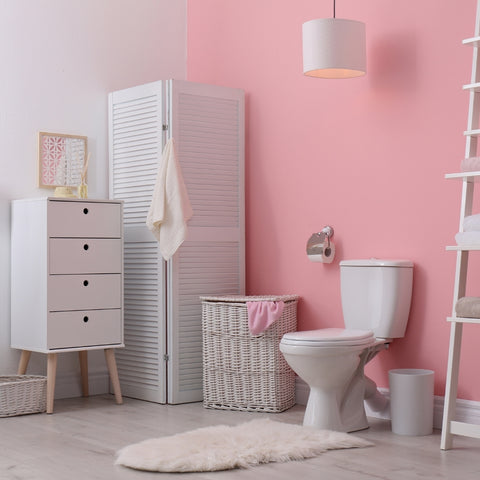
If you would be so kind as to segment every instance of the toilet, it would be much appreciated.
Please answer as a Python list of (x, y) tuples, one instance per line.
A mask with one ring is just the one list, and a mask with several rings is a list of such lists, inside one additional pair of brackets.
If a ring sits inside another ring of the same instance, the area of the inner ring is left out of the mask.
[(280, 349), (290, 367), (309, 385), (310, 389), (303, 425), (323, 429), (351, 432), (368, 428), (364, 400), (375, 410), (381, 410), (386, 407), (387, 401), (377, 389), (375, 383), (364, 375), (364, 366), (395, 339), (404, 337), (410, 309), (413, 275), (413, 263), (406, 260), (382, 260), (374, 258), (363, 260), (349, 260), (340, 262), (341, 292), (342, 308), (345, 328), (330, 328), (286, 333), (281, 339)]

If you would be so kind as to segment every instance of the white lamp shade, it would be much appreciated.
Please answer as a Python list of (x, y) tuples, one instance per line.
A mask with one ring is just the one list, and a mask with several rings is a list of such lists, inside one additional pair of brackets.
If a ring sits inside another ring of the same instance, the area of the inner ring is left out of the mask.
[(348, 78), (361, 76), (366, 73), (366, 45), (365, 24), (354, 20), (332, 18), (310, 20), (303, 24), (303, 71), (305, 75), (322, 78)]

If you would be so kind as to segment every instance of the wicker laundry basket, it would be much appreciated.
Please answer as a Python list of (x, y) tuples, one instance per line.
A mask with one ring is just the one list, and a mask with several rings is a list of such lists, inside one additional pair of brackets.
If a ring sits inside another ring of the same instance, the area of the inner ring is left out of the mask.
[[(295, 375), (285, 360), (279, 349), (279, 344), (283, 334), (297, 330), (297, 319), (296, 315), (298, 296), (294, 295), (282, 296), (202, 296), (203, 369), (203, 383), (204, 405), (207, 408), (278, 413), (295, 405)], [(248, 326), (248, 315), (246, 303), (252, 301), (283, 301), (285, 305), (282, 316), (260, 335), (252, 335)]]
[(47, 379), (45, 376), (27, 375), (12, 375), (10, 376), (0, 376), (0, 417), (7, 417), (28, 414), (46, 412), (46, 391)]

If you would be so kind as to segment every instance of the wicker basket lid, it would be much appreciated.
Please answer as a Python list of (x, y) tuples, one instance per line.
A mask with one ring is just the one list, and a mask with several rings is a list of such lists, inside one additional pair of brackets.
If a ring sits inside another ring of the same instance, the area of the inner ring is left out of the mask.
[(286, 302), (293, 301), (297, 301), (300, 297), (297, 295), (271, 295), (255, 296), (233, 295), (219, 295), (215, 296), (200, 296), (201, 301), (220, 302), (229, 302), (240, 303), (244, 302), (265, 301), (273, 301), (271, 302), (280, 301)]

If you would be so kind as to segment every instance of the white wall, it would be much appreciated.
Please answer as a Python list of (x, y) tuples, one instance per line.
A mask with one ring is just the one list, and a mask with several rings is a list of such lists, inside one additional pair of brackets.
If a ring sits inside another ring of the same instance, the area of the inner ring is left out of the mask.
[[(36, 188), (37, 131), (87, 135), (91, 157), (88, 178), (89, 198), (107, 198), (108, 191), (107, 92), (164, 78), (186, 79), (186, 0), (0, 0), (0, 148), (0, 374), (16, 373), (19, 352), (10, 349), (10, 203), (12, 199), (50, 195), (51, 191)], [(57, 397), (79, 392), (77, 357), (73, 354), (62, 354), (59, 358), (57, 382)], [(95, 378), (106, 379), (104, 361), (99, 351), (90, 354), (91, 392), (104, 388), (101, 383), (95, 384)], [(45, 355), (33, 354), (28, 373), (45, 373)]]

